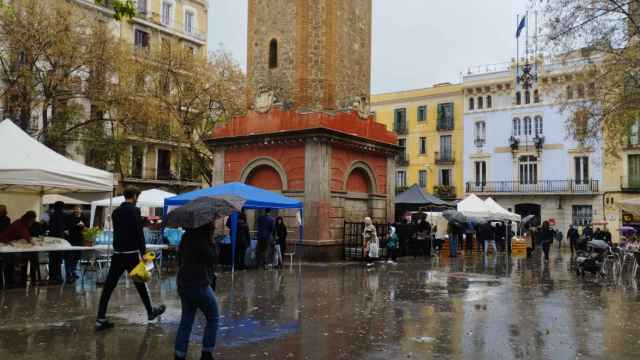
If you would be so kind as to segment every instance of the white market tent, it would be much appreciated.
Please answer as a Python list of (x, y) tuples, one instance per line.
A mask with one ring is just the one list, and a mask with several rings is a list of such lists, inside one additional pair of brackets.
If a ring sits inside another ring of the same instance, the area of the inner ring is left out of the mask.
[(490, 197), (484, 201), (486, 206), (495, 214), (494, 219), (497, 220), (508, 220), (517, 222), (521, 221), (521, 216), (517, 214), (510, 212), (505, 209), (494, 200)]
[(51, 205), (59, 201), (63, 202), (68, 205), (87, 205), (91, 203), (78, 199), (63, 195), (57, 194), (47, 194), (42, 197), (42, 205)]
[(457, 210), (467, 217), (480, 218), (490, 220), (495, 214), (493, 210), (482, 200), (474, 194), (472, 194), (457, 204)]
[(30, 210), (39, 211), (43, 195), (48, 194), (81, 193), (112, 193), (114, 185), (114, 177), (112, 173), (87, 166), (67, 158), (44, 145), (24, 132), (10, 120), (0, 122), (0, 175), (0, 202), (8, 205), (11, 216), (15, 218), (23, 214), (19, 211)]
[(618, 207), (627, 212), (631, 213), (635, 215), (640, 215), (640, 198), (633, 198), (635, 199), (630, 199), (621, 201), (616, 203)]
[[(157, 189), (152, 189), (150, 190), (142, 191), (138, 199), (137, 206), (141, 208), (164, 208), (164, 200), (167, 198), (176, 196), (176, 194)], [(91, 216), (90, 223), (92, 227), (93, 225), (97, 207), (116, 207), (125, 201), (124, 196), (119, 196), (91, 202)]]

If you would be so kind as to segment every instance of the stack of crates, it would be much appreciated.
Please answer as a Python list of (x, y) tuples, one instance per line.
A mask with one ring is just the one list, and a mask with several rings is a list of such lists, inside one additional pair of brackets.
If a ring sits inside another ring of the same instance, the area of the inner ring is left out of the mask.
[(513, 240), (512, 243), (512, 255), (515, 256), (526, 256), (527, 244), (527, 242), (522, 240)]

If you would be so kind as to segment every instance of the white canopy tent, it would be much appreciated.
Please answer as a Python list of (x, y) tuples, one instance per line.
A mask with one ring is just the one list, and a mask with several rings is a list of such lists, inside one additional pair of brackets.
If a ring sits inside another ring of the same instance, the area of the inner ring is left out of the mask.
[[(176, 194), (157, 189), (152, 189), (150, 190), (142, 191), (138, 199), (137, 206), (141, 208), (164, 208), (164, 200), (167, 198), (176, 196)], [(119, 196), (91, 202), (91, 215), (90, 224), (93, 226), (97, 207), (107, 207), (111, 206), (116, 207), (125, 201), (124, 196)]]
[(94, 193), (103, 195), (113, 191), (114, 183), (114, 177), (111, 173), (84, 165), (67, 158), (44, 145), (24, 132), (10, 120), (5, 120), (0, 123), (0, 177), (0, 201), (10, 205), (9, 210), (11, 216), (16, 217), (20, 216), (22, 210), (33, 210), (40, 211), (43, 195), (48, 194), (81, 193)]
[(508, 220), (517, 222), (521, 221), (521, 216), (517, 214), (510, 212), (502, 207), (495, 201), (490, 197), (485, 200), (485, 204), (495, 215), (493, 220)]
[(48, 194), (43, 196), (42, 201), (42, 205), (51, 205), (59, 201), (61, 201), (68, 205), (87, 205), (90, 203), (85, 201), (68, 196), (57, 194)]
[(464, 215), (469, 217), (480, 218), (484, 219), (491, 220), (494, 215), (496, 215), (492, 209), (482, 200), (474, 194), (472, 194), (457, 204), (457, 210)]
[(618, 207), (624, 211), (631, 213), (635, 215), (640, 215), (640, 198), (633, 198), (635, 199), (631, 199), (620, 201), (616, 203)]

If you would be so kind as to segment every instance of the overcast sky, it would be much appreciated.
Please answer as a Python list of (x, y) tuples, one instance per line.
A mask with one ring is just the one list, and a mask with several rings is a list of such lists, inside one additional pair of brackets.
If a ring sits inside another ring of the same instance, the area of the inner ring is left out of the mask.
[[(373, 30), (372, 92), (376, 93), (426, 87), (441, 82), (460, 82), (461, 74), (469, 68), (485, 65), (507, 62), (516, 54), (515, 32), (516, 28), (516, 15), (526, 12), (528, 0), (374, 0)], [(210, 0), (209, 19), (209, 50), (225, 49), (231, 53), (246, 70), (247, 0)]]

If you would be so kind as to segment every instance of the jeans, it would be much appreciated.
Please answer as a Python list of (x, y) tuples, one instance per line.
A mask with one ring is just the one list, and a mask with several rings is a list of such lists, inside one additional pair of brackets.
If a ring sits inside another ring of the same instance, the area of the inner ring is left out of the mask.
[(450, 235), (449, 239), (450, 241), (450, 257), (456, 257), (457, 255), (458, 238), (457, 235)]
[[(107, 277), (104, 285), (99, 304), (97, 319), (105, 319), (109, 301), (113, 291), (117, 285), (121, 276), (125, 271), (127, 274), (140, 262), (138, 253), (134, 253), (132, 254), (114, 254), (111, 259), (111, 263)], [(152, 310), (151, 300), (145, 283), (133, 282), (142, 300), (148, 314), (148, 315), (152, 315)]]
[(488, 247), (491, 246), (493, 250), (493, 254), (496, 255), (497, 253), (497, 251), (496, 242), (492, 240), (484, 240), (484, 253), (485, 255), (488, 254)]
[(205, 287), (185, 288), (179, 290), (182, 306), (182, 316), (176, 336), (175, 345), (175, 352), (178, 357), (186, 358), (191, 333), (196, 313), (199, 308), (202, 311), (206, 319), (206, 324), (203, 337), (203, 343), (202, 352), (207, 352), (212, 353), (215, 347), (219, 318), (219, 313), (218, 304), (214, 293), (210, 286)]
[(545, 260), (549, 260), (549, 254), (550, 248), (552, 243), (550, 242), (546, 242), (542, 244), (543, 251)]
[(81, 252), (77, 251), (70, 251), (64, 253), (65, 273), (68, 282), (70, 280), (71, 276), (76, 275), (77, 277), (76, 271), (79, 260), (81, 257)]

